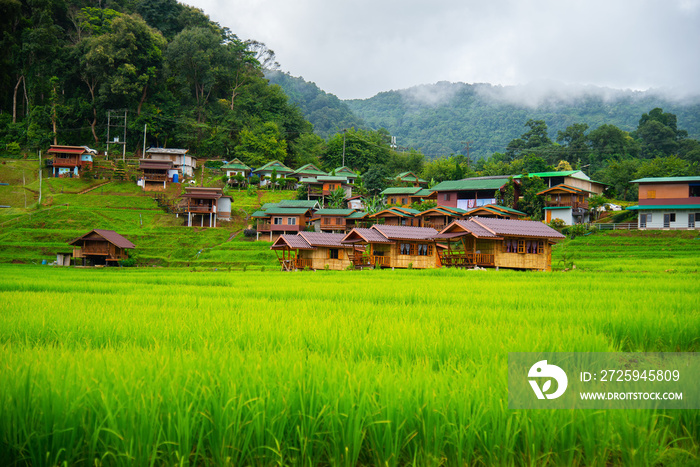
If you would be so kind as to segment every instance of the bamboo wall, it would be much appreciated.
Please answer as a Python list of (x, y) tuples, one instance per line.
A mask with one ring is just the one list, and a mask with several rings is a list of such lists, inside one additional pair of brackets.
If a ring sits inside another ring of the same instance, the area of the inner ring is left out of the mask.
[(520, 253), (506, 253), (502, 241), (495, 242), (494, 254), (495, 266), (497, 267), (521, 269), (530, 269), (551, 271), (551, 245), (544, 239), (544, 251), (542, 254)]
[[(439, 266), (439, 262), (438, 258), (437, 249), (432, 242), (397, 242), (390, 245), (373, 245), (373, 254), (383, 251), (385, 256), (389, 256), (389, 267), (396, 268), (408, 268), (410, 263), (413, 269), (424, 269), (435, 268)], [(414, 250), (417, 254), (417, 245), (422, 244), (429, 245), (432, 251), (426, 256), (415, 254), (408, 255), (400, 254), (400, 243), (412, 243), (414, 246)]]
[(318, 247), (314, 250), (299, 250), (299, 258), (307, 259), (311, 261), (311, 269), (323, 270), (327, 264), (331, 270), (344, 270), (352, 263), (349, 257), (349, 253), (352, 253), (352, 248), (346, 249), (339, 249), (339, 259), (333, 259), (329, 258), (329, 252), (330, 248), (324, 247)]

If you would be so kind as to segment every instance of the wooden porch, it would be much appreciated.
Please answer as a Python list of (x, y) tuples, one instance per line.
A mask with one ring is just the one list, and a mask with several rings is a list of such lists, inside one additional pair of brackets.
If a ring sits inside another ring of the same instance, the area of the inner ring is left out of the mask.
[(441, 265), (447, 267), (468, 268), (476, 266), (484, 267), (488, 266), (492, 267), (495, 266), (495, 255), (489, 254), (462, 252), (445, 252), (439, 253), (439, 256)]

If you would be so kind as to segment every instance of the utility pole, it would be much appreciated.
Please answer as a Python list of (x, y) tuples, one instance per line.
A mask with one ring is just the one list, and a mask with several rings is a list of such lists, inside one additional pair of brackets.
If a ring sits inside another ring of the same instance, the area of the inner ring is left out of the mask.
[(462, 144), (465, 144), (465, 148), (467, 160), (468, 167), (469, 169), (470, 161), (470, 145), (473, 144), (473, 141), (463, 141)]
[(346, 166), (345, 165), (345, 143), (346, 129), (343, 129), (343, 143), (342, 162), (342, 167)]
[[(127, 123), (127, 110), (108, 110), (107, 115), (108, 119), (107, 132), (107, 154), (109, 154), (109, 144), (115, 144), (122, 145), (122, 152), (123, 160), (125, 160), (126, 139)], [(119, 136), (114, 137), (112, 142), (110, 139), (110, 127), (123, 128), (123, 141), (120, 141)], [(112, 123), (112, 114), (119, 123)]]

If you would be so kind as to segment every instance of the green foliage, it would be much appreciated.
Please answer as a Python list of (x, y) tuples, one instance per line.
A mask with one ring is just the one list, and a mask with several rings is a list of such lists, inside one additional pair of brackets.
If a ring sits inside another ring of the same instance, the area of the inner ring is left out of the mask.
[(273, 122), (265, 122), (262, 126), (255, 129), (243, 129), (240, 134), (239, 143), (235, 148), (236, 155), (244, 162), (250, 166), (258, 167), (275, 160), (283, 161), (286, 157), (287, 153), (286, 148), (287, 148), (286, 141), (282, 139), (277, 125)]
[(363, 175), (364, 186), (369, 194), (373, 195), (373, 196), (378, 194), (385, 189), (388, 185), (387, 179), (389, 175), (388, 171), (383, 166), (375, 165), (367, 170)]
[[(322, 155), (321, 160), (324, 166), (331, 169), (345, 165), (363, 173), (373, 165), (384, 165), (388, 162), (390, 154), (388, 135), (383, 131), (370, 131), (359, 129), (351, 128), (330, 138)], [(345, 155), (343, 162), (343, 151)]]
[(519, 178), (521, 189), (521, 198), (518, 202), (517, 209), (523, 211), (533, 220), (542, 220), (544, 203), (543, 197), (537, 194), (547, 188), (546, 184), (538, 177), (527, 176), (527, 174), (523, 174), (523, 177)]
[(346, 207), (345, 195), (346, 195), (345, 191), (342, 187), (338, 187), (338, 188), (332, 191), (328, 200), (328, 207), (336, 209), (342, 209)]

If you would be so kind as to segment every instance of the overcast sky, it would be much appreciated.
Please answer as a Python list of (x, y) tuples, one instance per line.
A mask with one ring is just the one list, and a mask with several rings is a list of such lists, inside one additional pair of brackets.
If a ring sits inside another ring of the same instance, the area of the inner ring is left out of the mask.
[(663, 88), (685, 93), (700, 94), (700, 0), (357, 0), (351, 1), (317, 0), (188, 0), (183, 2), (200, 8), (214, 21), (229, 28), (241, 38), (258, 40), (274, 51), (282, 70), (315, 83), (322, 89), (343, 99), (368, 98), (380, 92), (443, 81), (508, 85), (548, 81), (639, 90)]

